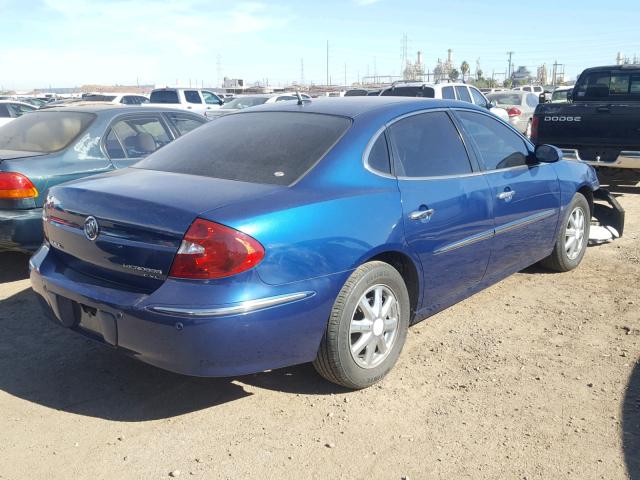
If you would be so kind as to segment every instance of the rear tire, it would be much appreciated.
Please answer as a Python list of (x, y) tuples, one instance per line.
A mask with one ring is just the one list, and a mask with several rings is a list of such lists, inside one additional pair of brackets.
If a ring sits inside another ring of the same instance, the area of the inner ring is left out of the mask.
[(581, 262), (585, 254), (589, 237), (591, 214), (589, 204), (585, 197), (581, 193), (576, 193), (572, 201), (568, 207), (559, 230), (554, 249), (551, 255), (540, 262), (546, 268), (559, 272), (566, 272), (575, 269)]
[(360, 389), (368, 387), (381, 380), (394, 366), (405, 343), (409, 322), (410, 303), (409, 296), (404, 280), (398, 271), (387, 263), (376, 261), (372, 261), (361, 266), (352, 273), (339, 293), (333, 307), (317, 356), (313, 364), (318, 373), (331, 382), (352, 389)]

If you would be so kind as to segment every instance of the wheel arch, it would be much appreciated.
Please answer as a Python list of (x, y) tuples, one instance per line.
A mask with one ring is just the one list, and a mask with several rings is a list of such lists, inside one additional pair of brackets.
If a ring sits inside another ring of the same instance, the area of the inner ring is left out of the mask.
[(591, 186), (587, 185), (582, 185), (577, 191), (576, 193), (579, 193), (583, 195), (586, 199), (589, 205), (590, 211), (590, 216), (593, 216), (594, 210), (594, 195)]
[(421, 298), (421, 278), (419, 265), (407, 253), (397, 250), (386, 250), (381, 252), (377, 252), (373, 255), (366, 259), (364, 263), (372, 261), (382, 261), (392, 266), (399, 272), (403, 279), (407, 288), (409, 295), (411, 308), (410, 317), (410, 325), (414, 322), (416, 314)]

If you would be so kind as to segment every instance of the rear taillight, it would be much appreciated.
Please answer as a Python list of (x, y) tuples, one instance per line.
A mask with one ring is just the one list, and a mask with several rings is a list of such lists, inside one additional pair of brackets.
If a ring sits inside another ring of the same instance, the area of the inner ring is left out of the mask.
[(31, 181), (25, 176), (19, 173), (13, 172), (0, 172), (0, 199), (17, 199), (34, 198), (38, 196), (38, 191)]
[(257, 240), (239, 231), (216, 223), (201, 219), (196, 219), (189, 228), (174, 259), (169, 276), (178, 278), (197, 279), (212, 279), (228, 277), (248, 270), (259, 264), (265, 255), (264, 248)]
[(512, 117), (519, 116), (523, 113), (517, 108), (515, 107), (511, 107), (507, 112), (509, 117)]
[(539, 117), (535, 116), (532, 119), (531, 129), (531, 133), (530, 137), (531, 141), (535, 143), (536, 139), (537, 141), (539, 126)]

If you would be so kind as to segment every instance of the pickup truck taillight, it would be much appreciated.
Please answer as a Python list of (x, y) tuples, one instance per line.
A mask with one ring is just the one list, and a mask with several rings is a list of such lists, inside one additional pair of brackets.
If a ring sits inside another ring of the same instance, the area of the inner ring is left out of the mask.
[(196, 219), (189, 228), (174, 259), (169, 275), (176, 278), (195, 279), (214, 279), (228, 277), (249, 270), (261, 262), (265, 254), (263, 246), (255, 239), (237, 230), (203, 219)]
[(16, 172), (0, 172), (0, 199), (19, 199), (34, 198), (38, 196), (38, 191), (31, 181), (25, 176)]
[(511, 107), (507, 112), (509, 117), (512, 117), (519, 116), (522, 114), (521, 110), (515, 107)]
[(530, 140), (535, 143), (536, 140), (538, 135), (539, 123), (539, 117), (538, 117), (534, 115), (532, 118)]

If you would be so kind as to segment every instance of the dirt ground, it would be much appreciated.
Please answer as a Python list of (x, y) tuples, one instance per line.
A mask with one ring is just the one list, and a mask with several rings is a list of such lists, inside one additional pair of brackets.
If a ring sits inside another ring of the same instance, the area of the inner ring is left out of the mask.
[(169, 477), (219, 479), (341, 479), (640, 479), (640, 186), (624, 185), (613, 188), (627, 212), (627, 228), (623, 240), (589, 249), (581, 268), (567, 274), (550, 274), (534, 266), (412, 328), (398, 366), (382, 384), (360, 392), (345, 392), (321, 380), (309, 365), (232, 379), (197, 379), (172, 374), (142, 364), (46, 322), (29, 290), (26, 256), (0, 255), (0, 479), (160, 479)]

